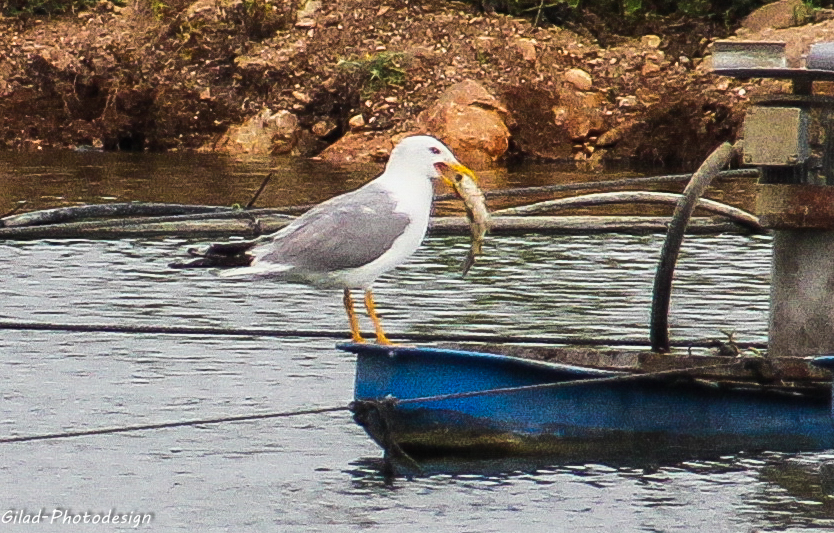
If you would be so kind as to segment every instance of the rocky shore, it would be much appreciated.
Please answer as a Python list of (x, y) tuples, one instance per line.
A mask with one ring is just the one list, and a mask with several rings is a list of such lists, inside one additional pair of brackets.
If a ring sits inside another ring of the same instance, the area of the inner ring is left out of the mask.
[(259, 155), (285, 153), (343, 163), (384, 160), (394, 141), (412, 132), (429, 132), (445, 140), (469, 164), (480, 168), (516, 160), (573, 160), (592, 169), (619, 162), (677, 166), (698, 162), (719, 143), (736, 139), (748, 100), (759, 93), (787, 90), (781, 82), (719, 78), (710, 72), (710, 47), (715, 38), (785, 40), (796, 60), (813, 41), (834, 40), (834, 23), (827, 12), (800, 10), (801, 0), (781, 0), (753, 13), (735, 33), (703, 35), (694, 21), (670, 22), (658, 33), (608, 39), (605, 47), (588, 33), (481, 10), (474, 4), (443, 1), (369, 0), (278, 2), (271, 0), (183, 0), (166, 4), (131, 0), (122, 7), (104, 0), (93, 9), (53, 18), (3, 18), (0, 26), (0, 147), (25, 150), (89, 147), (111, 150), (197, 150)]

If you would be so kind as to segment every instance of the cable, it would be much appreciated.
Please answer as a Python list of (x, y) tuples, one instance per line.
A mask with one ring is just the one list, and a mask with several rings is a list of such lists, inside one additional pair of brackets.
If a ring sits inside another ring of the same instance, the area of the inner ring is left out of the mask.
[(204, 425), (287, 417), (343, 411), (349, 411), (348, 405), (347, 406), (333, 407), (284, 412), (234, 416), (203, 419), (197, 419), (120, 427), (104, 428), (35, 435), (31, 435), (0, 438), (0, 444), (9, 443), (38, 441), (87, 436), (112, 434), (188, 426)]
[[(243, 336), (314, 338), (338, 339), (347, 341), (350, 333), (341, 331), (303, 330), (291, 330), (256, 328), (235, 328), (188, 326), (130, 325), (102, 324), (70, 324), (0, 321), (0, 330), (19, 330), (139, 334)], [(581, 338), (563, 337), (496, 335), (492, 334), (416, 333), (389, 334), (392, 339), (426, 342), (477, 342), (491, 344), (532, 344), (559, 345), (648, 347), (648, 340), (608, 338)], [(715, 347), (717, 341), (708, 339), (672, 341), (672, 346), (686, 348), (704, 348)], [(764, 349), (768, 346), (766, 342), (734, 342), (740, 348), (749, 348)]]
[[(672, 175), (630, 178), (592, 182), (585, 182), (505, 189), (489, 190), (484, 192), (486, 198), (498, 198), (524, 196), (552, 192), (557, 192), (602, 189), (613, 187), (622, 187), (665, 182), (688, 181), (693, 174), (676, 174)], [(717, 177), (721, 178), (755, 177), (759, 175), (758, 169), (740, 169), (720, 172)], [(435, 196), (435, 201), (451, 200), (457, 198), (454, 193)]]

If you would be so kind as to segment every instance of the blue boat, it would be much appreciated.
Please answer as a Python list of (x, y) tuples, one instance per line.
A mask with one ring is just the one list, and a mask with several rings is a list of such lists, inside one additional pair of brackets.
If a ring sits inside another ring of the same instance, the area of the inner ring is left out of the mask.
[[(834, 423), (830, 382), (813, 388), (778, 387), (727, 380), (704, 380), (685, 370), (640, 374), (537, 361), (502, 355), (436, 348), (394, 347), (365, 344), (346, 344), (339, 347), (357, 355), (354, 418), (386, 452), (420, 458), (451, 456), (478, 458), (523, 455), (549, 455), (568, 459), (605, 461), (637, 455), (690, 458), (745, 451), (808, 451), (834, 448)], [(815, 367), (834, 369), (834, 355), (813, 359)]]

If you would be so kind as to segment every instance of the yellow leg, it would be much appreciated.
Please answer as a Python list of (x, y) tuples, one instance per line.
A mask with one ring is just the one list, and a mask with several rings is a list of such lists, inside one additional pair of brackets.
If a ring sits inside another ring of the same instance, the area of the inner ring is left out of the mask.
[(376, 313), (373, 295), (371, 290), (367, 289), (365, 292), (365, 296), (364, 300), (367, 311), (373, 323), (375, 330), (378, 345), (379, 344), (389, 345), (393, 343), (388, 339), (383, 330), (380, 319)]
[(344, 290), (343, 301), (345, 309), (347, 313), (350, 325), (352, 340), (356, 343), (363, 343), (365, 342), (360, 333), (359, 322), (355, 312), (351, 293), (349, 289), (345, 288)]

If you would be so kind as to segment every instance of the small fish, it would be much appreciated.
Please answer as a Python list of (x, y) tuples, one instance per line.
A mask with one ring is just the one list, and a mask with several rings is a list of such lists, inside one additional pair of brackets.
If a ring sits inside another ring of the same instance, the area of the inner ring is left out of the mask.
[(484, 238), (491, 225), (491, 218), (486, 206), (485, 198), (473, 176), (456, 173), (452, 181), (453, 188), (464, 204), (467, 218), (469, 220), (472, 239), (470, 249), (462, 265), (463, 276), (465, 276), (475, 261), (476, 256), (482, 254)]

